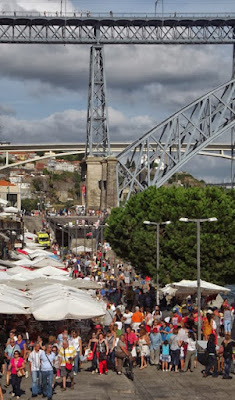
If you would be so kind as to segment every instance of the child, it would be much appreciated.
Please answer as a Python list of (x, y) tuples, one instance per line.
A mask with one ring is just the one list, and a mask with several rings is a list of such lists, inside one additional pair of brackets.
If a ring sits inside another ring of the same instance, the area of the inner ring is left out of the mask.
[(170, 357), (170, 352), (169, 354), (170, 350), (169, 345), (167, 340), (165, 340), (162, 345), (162, 368), (163, 372), (166, 371), (168, 371), (168, 365)]

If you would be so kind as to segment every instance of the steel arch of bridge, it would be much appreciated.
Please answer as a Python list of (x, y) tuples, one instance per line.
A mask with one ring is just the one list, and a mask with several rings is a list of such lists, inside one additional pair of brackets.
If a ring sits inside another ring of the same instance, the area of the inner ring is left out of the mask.
[(128, 200), (131, 194), (141, 191), (150, 186), (160, 187), (176, 172), (181, 169), (184, 164), (189, 161), (207, 145), (219, 136), (235, 126), (235, 79), (231, 79), (228, 83), (222, 85), (195, 101), (161, 123), (130, 145), (118, 156), (117, 173), (117, 183), (118, 203), (124, 199)]

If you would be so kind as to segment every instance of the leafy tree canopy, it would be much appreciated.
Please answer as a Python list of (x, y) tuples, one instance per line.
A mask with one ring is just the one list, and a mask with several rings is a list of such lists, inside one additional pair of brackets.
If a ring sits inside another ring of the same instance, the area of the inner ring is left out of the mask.
[(38, 208), (37, 203), (38, 203), (38, 199), (34, 199), (26, 198), (27, 199), (22, 199), (21, 205), (23, 210), (25, 210), (31, 212), (31, 211), (36, 209)]
[(234, 191), (215, 187), (192, 187), (187, 189), (180, 187), (162, 187), (158, 189), (151, 187), (149, 189), (130, 198), (125, 207), (114, 208), (107, 221), (108, 225), (105, 230), (105, 236), (118, 256), (131, 262), (138, 272), (156, 277), (156, 226), (143, 225), (143, 221), (161, 222), (170, 220), (172, 224), (160, 227), (160, 280), (162, 284), (183, 279), (196, 279), (197, 267), (196, 256), (197, 252), (196, 233), (196, 224), (179, 222), (179, 218), (184, 217), (193, 218), (205, 218), (216, 217), (219, 222), (207, 222), (201, 223), (201, 278), (218, 284), (235, 283), (235, 255), (234, 246), (235, 242), (234, 203)]

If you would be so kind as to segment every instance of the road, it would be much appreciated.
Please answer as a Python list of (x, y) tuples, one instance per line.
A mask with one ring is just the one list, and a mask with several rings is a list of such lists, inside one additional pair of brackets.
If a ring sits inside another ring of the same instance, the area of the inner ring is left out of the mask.
[[(203, 367), (199, 364), (193, 373), (179, 373), (158, 371), (155, 366), (149, 366), (145, 369), (141, 371), (137, 368), (134, 369), (134, 382), (128, 380), (124, 374), (120, 376), (110, 370), (108, 376), (93, 375), (85, 370), (88, 364), (83, 364), (84, 369), (75, 378), (75, 388), (73, 391), (68, 387), (66, 392), (62, 392), (58, 385), (56, 389), (56, 393), (53, 397), (54, 400), (125, 400), (186, 400), (190, 399), (195, 400), (231, 400), (234, 398), (235, 384), (235, 374), (232, 380), (223, 380), (221, 376), (215, 379), (211, 377), (203, 378), (201, 371)], [(26, 394), (22, 396), (22, 400), (31, 399), (30, 384), (32, 380), (23, 378), (22, 388), (26, 390)], [(12, 398), (8, 388), (7, 392), (4, 396), (4, 400)]]

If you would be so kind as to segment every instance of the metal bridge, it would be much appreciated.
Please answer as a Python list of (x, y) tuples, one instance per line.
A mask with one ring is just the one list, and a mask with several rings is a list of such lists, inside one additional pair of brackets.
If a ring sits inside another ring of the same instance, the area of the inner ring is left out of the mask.
[[(235, 127), (235, 78), (227, 83), (210, 92), (164, 121), (125, 149), (118, 157), (117, 182), (117, 187), (119, 203), (124, 198), (128, 200), (132, 192), (142, 191), (150, 186), (155, 186), (159, 187), (163, 184), (188, 161), (189, 161), (212, 141), (227, 131)], [(182, 148), (182, 143), (187, 143), (186, 148)], [(152, 143), (156, 143), (156, 147), (152, 147)]]
[(75, 12), (62, 15), (58, 13), (21, 12), (3, 13), (0, 16), (0, 43), (34, 43), (55, 44), (88, 44), (92, 45), (115, 44), (230, 44), (235, 43), (234, 26), (235, 28), (235, 13), (227, 14), (163, 14), (115, 14), (111, 13), (107, 14), (99, 14), (87, 13), (85, 16)]
[[(120, 14), (94, 14), (89, 12), (85, 15), (76, 12), (64, 15), (57, 13), (2, 12), (0, 16), (0, 43), (31, 44), (91, 44), (87, 124), (87, 135), (85, 155), (106, 157), (111, 154), (108, 117), (106, 98), (106, 86), (103, 45), (134, 44), (204, 44), (232, 44), (234, 49), (233, 60), (233, 78), (235, 74), (235, 13), (225, 14), (158, 14), (152, 15), (138, 14), (134, 15)], [(233, 136), (234, 124), (234, 79), (228, 83), (211, 92), (173, 116), (169, 118), (124, 150), (118, 158), (118, 197), (119, 201), (125, 192), (128, 199), (132, 191), (142, 190), (151, 185), (160, 186), (176, 171), (196, 154), (201, 152), (213, 140), (230, 128)], [(233, 161), (234, 142), (232, 137), (231, 145)], [(73, 149), (69, 154), (75, 154)], [(231, 174), (233, 177), (233, 166)]]
[[(49, 144), (51, 143), (39, 144), (0, 144), (0, 152), (5, 158), (5, 165), (0, 165), (0, 170), (16, 167), (26, 164), (50, 158), (78, 154), (85, 154), (86, 147), (86, 143), (58, 143)], [(203, 150), (198, 153), (200, 155), (213, 157), (217, 157), (229, 160), (232, 160), (232, 148), (231, 144), (225, 143), (209, 143)], [(39, 152), (44, 152), (43, 156), (37, 156), (20, 161), (9, 163), (9, 155), (16, 153), (36, 153)], [(117, 155), (122, 152), (132, 144), (129, 142), (112, 142), (110, 145), (110, 150), (111, 154)], [(182, 143), (181, 148), (183, 153), (187, 147), (187, 143)], [(152, 142), (150, 147), (156, 150), (158, 145), (154, 142)], [(138, 152), (139, 148), (132, 150)]]

